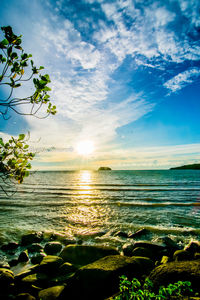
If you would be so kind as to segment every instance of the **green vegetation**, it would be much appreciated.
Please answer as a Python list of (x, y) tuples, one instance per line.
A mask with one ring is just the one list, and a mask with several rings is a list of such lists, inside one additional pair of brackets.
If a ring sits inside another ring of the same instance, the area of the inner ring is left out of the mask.
[[(8, 27), (1, 27), (4, 37), (2, 41), (0, 41), (0, 87), (2, 88), (0, 96), (0, 116), (4, 119), (9, 119), (9, 112), (12, 111), (20, 115), (31, 115), (40, 118), (44, 118), (51, 114), (52, 115), (56, 115), (56, 107), (50, 101), (50, 95), (47, 93), (52, 90), (47, 86), (51, 82), (48, 74), (42, 75), (38, 73), (45, 68), (41, 65), (38, 69), (34, 64), (33, 60), (31, 59), (32, 55), (25, 53), (21, 45), (22, 41), (20, 36), (15, 35), (11, 27), (7, 26)], [(13, 178), (19, 182), (17, 183), (22, 183), (24, 178), (29, 175), (29, 170), (31, 167), (30, 161), (35, 157), (33, 153), (29, 152), (28, 137), (21, 133), (18, 138), (11, 137), (7, 142), (0, 138), (0, 186), (5, 192), (5, 185), (9, 184)], [(13, 90), (15, 90), (31, 80), (35, 91), (29, 96), (22, 98), (17, 98)], [(45, 115), (40, 116), (39, 114), (40, 108), (46, 106), (46, 110)], [(25, 78), (25, 68), (28, 74)]]
[(153, 283), (147, 278), (144, 283), (145, 284), (142, 284), (135, 278), (130, 282), (126, 276), (121, 276), (120, 279), (120, 291), (119, 295), (112, 299), (115, 300), (147, 300), (151, 299), (158, 300), (170, 299), (172, 296), (175, 297), (179, 297), (187, 295), (191, 295), (193, 291), (191, 287), (191, 282), (187, 281), (183, 282), (184, 281), (179, 281), (173, 284), (169, 284), (167, 287), (161, 286), (159, 289), (158, 293), (156, 295), (153, 289)]
[(200, 170), (200, 164), (191, 164), (189, 165), (185, 165), (178, 167), (171, 168), (170, 170)]

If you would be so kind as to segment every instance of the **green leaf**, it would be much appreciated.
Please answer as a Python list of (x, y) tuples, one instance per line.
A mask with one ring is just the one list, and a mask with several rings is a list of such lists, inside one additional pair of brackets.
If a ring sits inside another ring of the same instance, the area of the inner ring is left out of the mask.
[(0, 138), (0, 145), (3, 146), (4, 146), (3, 140), (4, 139)]
[(18, 140), (23, 140), (25, 138), (25, 134), (19, 134), (19, 136)]

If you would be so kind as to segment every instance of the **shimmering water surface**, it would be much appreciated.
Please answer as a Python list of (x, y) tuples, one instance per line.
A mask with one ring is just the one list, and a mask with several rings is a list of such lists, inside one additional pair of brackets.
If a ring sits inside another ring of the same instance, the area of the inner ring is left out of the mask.
[(200, 234), (200, 171), (161, 170), (163, 171), (84, 171), (42, 172), (33, 173), (23, 184), (19, 186), (15, 194), (6, 198), (4, 193), (0, 191), (0, 240), (17, 240), (22, 234), (31, 230), (38, 231), (48, 231), (64, 233), (68, 236), (82, 237), (88, 243), (107, 243), (112, 244), (122, 242), (119, 237), (115, 237), (113, 233), (117, 231), (134, 232), (139, 229), (146, 228), (150, 230), (151, 234), (142, 238), (147, 239), (155, 239), (166, 234), (175, 239), (183, 239), (198, 238)]

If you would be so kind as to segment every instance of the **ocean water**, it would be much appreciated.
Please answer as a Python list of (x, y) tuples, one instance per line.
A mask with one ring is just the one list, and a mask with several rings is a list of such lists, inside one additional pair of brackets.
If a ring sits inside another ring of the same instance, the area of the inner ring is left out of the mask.
[(132, 233), (142, 228), (150, 229), (150, 233), (139, 238), (156, 241), (159, 237), (168, 235), (179, 243), (200, 238), (200, 171), (184, 170), (160, 170), (158, 171), (71, 171), (47, 172), (33, 172), (22, 185), (17, 186), (17, 190), (11, 186), (10, 196), (6, 197), (4, 193), (0, 191), (0, 242), (18, 240), (22, 234), (34, 231), (54, 232), (64, 234), (68, 237), (74, 237), (90, 244), (101, 244), (118, 245), (126, 242), (126, 239), (114, 235), (118, 231), (123, 231), (127, 233)]

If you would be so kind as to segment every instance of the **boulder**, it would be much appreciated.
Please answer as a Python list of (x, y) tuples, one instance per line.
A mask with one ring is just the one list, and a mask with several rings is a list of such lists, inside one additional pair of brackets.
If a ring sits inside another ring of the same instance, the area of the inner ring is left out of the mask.
[(39, 243), (33, 243), (33, 244), (28, 246), (27, 249), (29, 254), (30, 253), (40, 252), (44, 249), (43, 248)]
[(163, 244), (163, 246), (164, 244), (170, 255), (171, 255), (177, 250), (181, 250), (181, 247), (173, 240), (167, 236), (162, 237), (158, 238), (158, 240), (157, 241)]
[(158, 258), (154, 255), (156, 254), (151, 250), (143, 247), (138, 247), (134, 249), (133, 250), (131, 254), (131, 256), (135, 256), (146, 257), (156, 260)]
[(134, 244), (129, 243), (125, 243), (122, 248), (123, 254), (126, 256), (132, 256), (132, 252), (134, 248), (133, 245)]
[(8, 269), (2, 268), (0, 268), (0, 293), (5, 294), (3, 293), (10, 290), (12, 285), (14, 281), (14, 275), (12, 271)]
[(15, 299), (18, 300), (36, 300), (36, 298), (28, 293), (20, 293), (22, 294), (18, 294)]
[(173, 259), (176, 261), (184, 261), (191, 260), (193, 258), (193, 254), (192, 256), (191, 253), (185, 250), (178, 250), (174, 252)]
[(61, 251), (62, 247), (62, 244), (59, 242), (50, 242), (46, 244), (44, 248), (45, 253), (49, 255), (54, 255)]
[(122, 237), (123, 238), (127, 238), (128, 236), (128, 234), (127, 233), (122, 231), (117, 231), (119, 232), (114, 233), (114, 236)]
[(18, 259), (13, 259), (8, 262), (10, 266), (11, 267), (16, 266), (18, 263)]
[(133, 245), (133, 249), (137, 248), (138, 247), (142, 247), (148, 249), (152, 251), (155, 251), (157, 253), (162, 251), (166, 249), (165, 245), (156, 243), (149, 242), (143, 241), (145, 242), (137, 241), (139, 242), (135, 242)]
[(25, 286), (32, 286), (32, 285), (41, 287), (45, 287), (49, 285), (48, 282), (49, 284), (49, 276), (47, 274), (41, 273), (38, 272), (38, 273), (31, 274), (23, 278), (22, 277), (21, 283)]
[(41, 262), (46, 255), (45, 253), (41, 252), (42, 253), (38, 253), (37, 255), (32, 256), (31, 261), (32, 264), (37, 264), (41, 263)]
[(75, 266), (70, 263), (66, 262), (60, 266), (58, 270), (59, 274), (67, 274), (75, 272), (77, 269)]
[(34, 243), (38, 243), (42, 241), (43, 239), (43, 234), (39, 232), (35, 232), (37, 233), (33, 233), (27, 234), (22, 236), (21, 240), (21, 244), (22, 246), (26, 246)]
[(64, 248), (60, 254), (60, 256), (65, 262), (69, 262), (73, 264), (82, 266), (93, 262), (103, 257), (110, 255), (116, 255), (120, 253), (115, 249), (110, 247), (91, 246), (83, 245), (69, 245)]
[(54, 273), (56, 268), (57, 270), (63, 263), (63, 259), (61, 257), (48, 255), (46, 256), (45, 256), (39, 265), (37, 269), (38, 271), (48, 273), (48, 272), (52, 272), (53, 271)]
[(29, 261), (28, 251), (26, 250), (27, 251), (22, 251), (19, 256), (18, 261), (19, 262), (25, 262)]
[(98, 260), (79, 269), (76, 274), (71, 283), (67, 285), (63, 294), (63, 299), (67, 299), (67, 298), (75, 300), (82, 299), (96, 299), (94, 300), (104, 299), (112, 295), (118, 291), (119, 285), (119, 276), (123, 274), (128, 276), (131, 278), (136, 277), (140, 277), (145, 274), (146, 275), (153, 269), (154, 265), (150, 259), (141, 257), (129, 257), (118, 255), (110, 255), (112, 256), (107, 256)]
[(1, 248), (2, 251), (12, 251), (17, 249), (19, 245), (20, 244), (13, 242), (11, 242), (7, 244), (4, 244)]
[(192, 282), (192, 288), (197, 290), (198, 292), (199, 290), (200, 274), (200, 260), (194, 260), (192, 261), (184, 261), (170, 262), (159, 266), (154, 269), (150, 274), (149, 278), (153, 283), (156, 288), (157, 288), (162, 285), (166, 286), (171, 283), (173, 283), (179, 281), (188, 281)]
[(45, 289), (41, 290), (38, 295), (40, 300), (54, 300), (58, 299), (64, 288), (64, 285), (59, 285), (61, 286), (55, 286)]
[(191, 254), (192, 255), (193, 255), (197, 252), (200, 252), (200, 243), (197, 241), (193, 241), (191, 242), (187, 245), (186, 246), (184, 249), (185, 250)]

